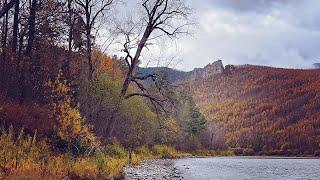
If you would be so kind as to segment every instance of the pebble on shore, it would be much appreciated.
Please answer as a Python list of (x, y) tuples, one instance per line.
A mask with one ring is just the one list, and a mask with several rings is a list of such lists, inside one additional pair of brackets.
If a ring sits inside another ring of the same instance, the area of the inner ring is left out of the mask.
[(151, 161), (146, 161), (142, 162), (139, 166), (129, 166), (125, 167), (124, 171), (125, 173), (125, 180), (182, 180), (183, 178), (179, 172), (174, 166), (174, 164), (173, 160), (149, 160)]

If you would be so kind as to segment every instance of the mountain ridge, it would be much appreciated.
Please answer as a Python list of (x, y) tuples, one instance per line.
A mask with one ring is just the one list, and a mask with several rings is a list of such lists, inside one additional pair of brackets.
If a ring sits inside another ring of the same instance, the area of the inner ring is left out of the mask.
[(180, 83), (180, 89), (188, 92), (193, 98), (203, 114), (205, 115), (209, 122), (209, 126), (208, 133), (211, 133), (213, 138), (211, 143), (214, 149), (225, 149), (232, 148), (249, 149), (250, 152), (261, 153), (265, 155), (273, 155), (290, 154), (297, 155), (301, 154), (306, 155), (315, 154), (320, 152), (320, 81), (320, 70), (289, 69), (258, 66), (250, 65), (239, 67), (235, 67), (231, 72), (227, 72), (206, 78), (194, 81), (187, 80)]
[[(168, 80), (172, 83), (174, 83), (185, 80), (186, 79), (192, 80), (196, 80), (209, 77), (213, 75), (219, 74), (224, 72), (225, 70), (224, 66), (223, 65), (222, 60), (218, 60), (211, 63), (202, 68), (195, 68), (191, 71), (182, 71), (171, 68), (165, 67), (157, 67), (141, 68), (139, 69), (139, 73), (143, 75), (155, 73), (159, 73), (166, 72), (168, 76)], [(152, 82), (149, 80), (145, 82), (149, 83), (148, 84)]]

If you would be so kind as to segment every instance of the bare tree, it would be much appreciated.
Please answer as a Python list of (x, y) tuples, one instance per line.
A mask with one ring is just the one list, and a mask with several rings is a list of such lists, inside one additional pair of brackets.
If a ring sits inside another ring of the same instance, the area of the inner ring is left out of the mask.
[(20, 0), (12, 0), (8, 2), (3, 3), (5, 4), (4, 7), (3, 6), (1, 10), (0, 8), (0, 18), (2, 18), (7, 12), (8, 14), (8, 12), (15, 4), (15, 3), (19, 1)]
[(12, 51), (14, 54), (15, 57), (16, 55), (18, 43), (18, 38), (19, 26), (19, 22), (20, 6), (20, 0), (17, 0), (15, 4), (14, 13), (13, 31), (13, 40)]
[[(7, 11), (4, 15), (2, 27), (2, 51), (3, 49), (2, 57), (4, 66), (6, 65), (7, 61), (7, 47), (8, 31), (8, 27), (9, 15), (9, 11)], [(8, 4), (7, 0), (4, 0), (4, 9)]]
[(94, 68), (92, 60), (92, 46), (93, 40), (92, 36), (92, 31), (95, 26), (97, 18), (104, 15), (105, 11), (107, 11), (111, 6), (114, 0), (75, 0), (76, 4), (78, 4), (83, 13), (79, 13), (79, 17), (80, 17), (84, 26), (84, 33), (86, 37), (86, 54), (89, 66), (88, 79), (91, 80), (93, 76)]
[(28, 41), (26, 50), (26, 54), (29, 55), (30, 59), (32, 58), (32, 51), (34, 43), (36, 31), (36, 14), (38, 2), (38, 0), (33, 0), (29, 2), (30, 4), (30, 10), (28, 20)]
[[(128, 67), (128, 71), (126, 75), (125, 80), (123, 84), (121, 92), (121, 96), (125, 99), (135, 96), (140, 96), (148, 98), (155, 103), (160, 103), (149, 94), (145, 92), (146, 90), (140, 81), (143, 81), (150, 78), (154, 81), (156, 81), (156, 74), (151, 74), (143, 76), (140, 76), (136, 74), (142, 52), (149, 45), (147, 41), (154, 39), (163, 35), (173, 38), (182, 33), (187, 33), (184, 28), (188, 25), (187, 21), (190, 14), (190, 10), (185, 4), (183, 0), (143, 0), (142, 4), (144, 11), (144, 16), (143, 20), (145, 23), (145, 27), (141, 37), (138, 41), (137, 46), (132, 45), (133, 42), (130, 37), (132, 33), (127, 31), (122, 31), (126, 38), (126, 41), (123, 46), (124, 48), (123, 50), (126, 54), (125, 60)], [(129, 86), (132, 82), (137, 85), (142, 92), (137, 93), (127, 94)], [(132, 49), (136, 49), (135, 50), (134, 54), (131, 54)]]
[[(141, 4), (143, 11), (143, 17), (138, 19), (143, 21), (140, 23), (132, 23), (132, 28), (127, 21), (125, 24), (126, 28), (118, 27), (119, 33), (125, 36), (125, 40), (123, 46), (123, 52), (127, 55), (123, 58), (127, 67), (127, 72), (122, 87), (118, 104), (120, 106), (124, 100), (137, 96), (149, 99), (157, 112), (162, 111), (166, 111), (165, 102), (168, 100), (162, 92), (158, 74), (155, 73), (142, 75), (137, 72), (143, 50), (148, 48), (148, 46), (152, 44), (151, 41), (163, 36), (166, 36), (170, 38), (176, 38), (179, 34), (186, 33), (185, 28), (188, 24), (188, 18), (190, 14), (190, 9), (188, 8), (183, 0), (143, 0)], [(142, 82), (151, 78), (158, 90), (158, 93), (151, 92)], [(117, 113), (117, 109), (115, 109), (110, 120), (107, 125), (107, 132), (111, 137), (115, 121), (114, 117)], [(130, 85), (136, 86), (137, 92), (128, 91)], [(142, 32), (137, 33), (134, 29), (142, 29)]]

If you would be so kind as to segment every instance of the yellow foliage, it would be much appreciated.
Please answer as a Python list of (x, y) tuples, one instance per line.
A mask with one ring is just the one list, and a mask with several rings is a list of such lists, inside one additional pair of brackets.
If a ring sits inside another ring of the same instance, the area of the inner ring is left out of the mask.
[(140, 164), (141, 162), (145, 157), (141, 157), (141, 156), (134, 153), (132, 153), (131, 165), (134, 165), (135, 166)]
[(166, 119), (164, 122), (164, 124), (165, 128), (169, 130), (170, 131), (175, 132), (173, 133), (178, 133), (180, 129), (178, 124), (177, 121), (173, 120), (175, 119), (168, 118), (170, 119)]
[(177, 150), (174, 148), (169, 146), (163, 145), (155, 145), (153, 148), (154, 152), (156, 155), (161, 157), (162, 158), (175, 158), (178, 154)]
[(71, 171), (71, 173), (77, 175), (75, 176), (81, 177), (87, 179), (97, 179), (98, 171), (99, 173), (98, 165), (93, 161), (89, 158), (84, 158), (82, 159), (78, 159), (73, 165)]
[(84, 119), (82, 118), (80, 113), (79, 110), (72, 108), (66, 103), (62, 103), (57, 106), (57, 108), (60, 111), (58, 119), (58, 123), (56, 127), (57, 134), (61, 139), (66, 141), (76, 147), (79, 148), (78, 146), (92, 148), (88, 150), (90, 151), (97, 146), (99, 146), (99, 142), (98, 140), (92, 131), (91, 132), (92, 127), (85, 123)]
[(49, 81), (46, 85), (50, 90), (51, 97), (50, 98), (52, 103), (53, 111), (52, 115), (56, 121), (54, 128), (56, 134), (60, 139), (65, 141), (74, 148), (78, 150), (79, 153), (84, 147), (85, 153), (91, 153), (93, 149), (99, 146), (99, 141), (95, 135), (92, 131), (92, 127), (87, 124), (84, 119), (81, 115), (79, 110), (70, 106), (71, 102), (71, 91), (66, 82), (60, 80), (60, 75), (53, 81)]
[(121, 174), (123, 168), (127, 162), (127, 158), (112, 157), (102, 153), (98, 153), (94, 156), (87, 156), (79, 158), (76, 158), (68, 154), (62, 154), (53, 156), (47, 143), (44, 141), (36, 142), (36, 134), (32, 137), (24, 135), (23, 131), (21, 131), (20, 135), (15, 138), (12, 128), (7, 132), (1, 129), (0, 144), (0, 167), (2, 174), (0, 172), (0, 179), (62, 179), (66, 178), (75, 179), (111, 179), (116, 175)]

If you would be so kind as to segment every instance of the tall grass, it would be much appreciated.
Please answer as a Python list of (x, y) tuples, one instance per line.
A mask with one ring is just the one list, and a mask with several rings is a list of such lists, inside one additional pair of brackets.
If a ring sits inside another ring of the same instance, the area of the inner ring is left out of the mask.
[(67, 178), (76, 179), (110, 179), (122, 173), (123, 168), (127, 162), (126, 155), (122, 154), (121, 156), (113, 156), (97, 150), (92, 156), (76, 157), (70, 154), (54, 154), (46, 141), (37, 141), (36, 134), (31, 137), (27, 135), (21, 130), (18, 136), (15, 136), (12, 126), (8, 131), (1, 129), (0, 132), (0, 179), (63, 179)]

